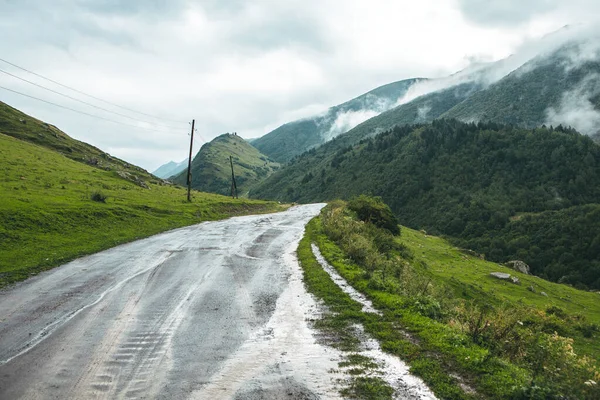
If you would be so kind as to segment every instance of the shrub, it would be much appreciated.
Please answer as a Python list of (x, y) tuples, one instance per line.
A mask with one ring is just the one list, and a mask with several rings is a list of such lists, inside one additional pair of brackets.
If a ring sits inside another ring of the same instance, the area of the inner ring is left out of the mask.
[(90, 197), (92, 201), (100, 202), (105, 203), (108, 196), (99, 191), (95, 191), (97, 192), (93, 192)]
[(355, 212), (360, 220), (370, 223), (376, 226), (387, 230), (396, 235), (400, 234), (400, 230), (398, 222), (388, 205), (384, 203), (380, 197), (374, 197), (363, 195), (361, 195), (352, 199), (348, 203), (348, 208)]

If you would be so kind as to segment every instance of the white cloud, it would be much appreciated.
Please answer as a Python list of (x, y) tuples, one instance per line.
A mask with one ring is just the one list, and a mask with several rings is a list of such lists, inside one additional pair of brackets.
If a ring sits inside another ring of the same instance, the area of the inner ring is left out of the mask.
[(365, 109), (364, 110), (343, 112), (338, 114), (329, 131), (324, 136), (327, 141), (332, 139), (341, 134), (349, 130), (359, 124), (371, 118), (380, 114), (380, 112), (375, 110)]
[[(572, 0), (571, 7), (534, 9), (516, 25), (491, 27), (477, 22), (454, 0), (395, 1), (391, 0), (317, 0), (197, 1), (187, 0), (134, 2), (126, 1), (94, 2), (79, 0), (59, 0), (50, 5), (40, 0), (3, 2), (0, 32), (0, 50), (3, 58), (86, 92), (133, 109), (182, 121), (196, 119), (199, 135), (208, 140), (226, 131), (235, 131), (246, 137), (259, 136), (284, 123), (343, 102), (380, 85), (407, 78), (444, 76), (470, 65), (472, 59), (496, 60), (507, 56), (524, 43), (564, 24), (591, 19), (599, 7), (586, 5), (584, 0)], [(88, 142), (148, 169), (153, 169), (171, 159), (179, 160), (187, 156), (188, 124), (182, 123), (168, 134), (132, 129), (82, 116), (0, 90), (0, 99), (34, 116), (56, 125), (74, 137)], [(122, 120), (118, 117), (74, 103), (4, 76), (0, 78), (2, 85), (82, 110)], [(360, 121), (374, 111), (349, 114), (336, 121), (337, 127)], [(12, 70), (29, 79), (34, 77)]]
[(547, 115), (547, 119), (546, 124), (556, 126), (560, 124), (573, 127), (580, 132), (589, 135), (598, 133), (600, 125), (600, 111), (591, 103), (590, 98), (600, 95), (600, 75), (596, 74), (590, 74), (574, 89), (563, 93), (560, 103), (557, 107), (550, 108), (546, 111)]

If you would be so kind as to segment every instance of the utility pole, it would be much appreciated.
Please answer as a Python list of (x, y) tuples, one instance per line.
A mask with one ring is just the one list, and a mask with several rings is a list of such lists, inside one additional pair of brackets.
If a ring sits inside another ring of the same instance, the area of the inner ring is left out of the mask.
[(230, 163), (231, 167), (232, 177), (231, 194), (232, 198), (238, 198), (237, 189), (234, 172), (232, 160), (232, 156), (230, 154), (229, 160), (230, 158)]
[(191, 174), (192, 152), (193, 145), (194, 129), (195, 121), (193, 118), (192, 122), (191, 133), (190, 146), (188, 163), (187, 178), (187, 188), (188, 186), (187, 195), (187, 201), (191, 203)]

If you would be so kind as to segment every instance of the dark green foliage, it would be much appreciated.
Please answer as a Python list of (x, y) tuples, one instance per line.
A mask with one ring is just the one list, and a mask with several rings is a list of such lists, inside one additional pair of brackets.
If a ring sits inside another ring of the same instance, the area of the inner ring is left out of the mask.
[(101, 202), (101, 203), (105, 203), (108, 196), (103, 193), (99, 191), (95, 191), (97, 192), (93, 192), (90, 197), (92, 201)]
[[(324, 201), (336, 198), (349, 198), (365, 193), (381, 196), (404, 225), (458, 238), (460, 247), (471, 248), (495, 261), (522, 260), (530, 264), (534, 273), (558, 281), (600, 289), (600, 266), (596, 257), (600, 252), (600, 194), (600, 147), (588, 137), (563, 127), (527, 129), (515, 128), (492, 123), (467, 124), (452, 120), (436, 120), (431, 125), (398, 127), (352, 146), (340, 147), (341, 137), (308, 154), (298, 157), (285, 169), (269, 178), (255, 191), (255, 195), (265, 198), (302, 202)], [(314, 178), (302, 184), (301, 180), (311, 172)]]
[(485, 254), (487, 258), (493, 261), (505, 261), (511, 259), (521, 259), (530, 265), (532, 273), (553, 281), (570, 284), (580, 288), (600, 288), (600, 261), (597, 256), (600, 252), (600, 204), (587, 204), (556, 211), (549, 211), (521, 216), (510, 221), (500, 228), (487, 231), (479, 237), (455, 240), (460, 246), (473, 248)]
[(352, 199), (348, 203), (348, 208), (356, 213), (359, 219), (365, 222), (370, 223), (376, 226), (387, 230), (396, 235), (400, 233), (398, 222), (388, 205), (384, 203), (381, 197), (374, 197), (363, 195), (361, 195)]
[(369, 136), (374, 132), (387, 130), (399, 125), (407, 125), (430, 122), (438, 118), (446, 112), (476, 92), (482, 89), (483, 86), (477, 82), (469, 82), (456, 85), (446, 89), (423, 95), (407, 103), (387, 111), (364, 122), (358, 125), (339, 138), (339, 145), (352, 145)]

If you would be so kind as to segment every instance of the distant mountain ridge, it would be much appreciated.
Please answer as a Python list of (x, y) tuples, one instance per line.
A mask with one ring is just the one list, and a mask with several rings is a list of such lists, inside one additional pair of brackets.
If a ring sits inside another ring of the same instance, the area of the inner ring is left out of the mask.
[(161, 178), (166, 179), (178, 174), (183, 171), (187, 167), (188, 163), (188, 159), (187, 158), (182, 161), (178, 163), (171, 161), (167, 163), (162, 165), (152, 172), (152, 174)]
[(404, 96), (412, 85), (423, 80), (422, 78), (415, 78), (400, 81), (381, 86), (353, 99), (339, 105), (331, 107), (325, 114), (298, 120), (285, 124), (261, 137), (253, 140), (252, 145), (268, 156), (279, 162), (286, 162), (293, 157), (311, 148), (318, 146), (347, 131), (359, 123), (393, 107), (400, 98)]
[[(231, 169), (229, 157), (232, 156), (235, 176), (239, 196), (247, 196), (249, 191), (254, 185), (270, 176), (273, 172), (279, 169), (279, 164), (264, 155), (238, 135), (230, 132), (217, 137), (210, 142), (204, 144), (193, 159), (191, 167), (192, 180), (191, 184), (192, 188), (202, 191), (226, 195), (230, 195), (231, 183)], [(187, 169), (183, 171), (170, 180), (181, 185), (187, 185)]]

